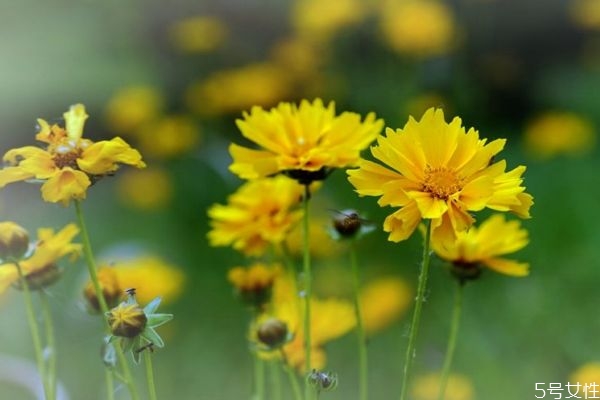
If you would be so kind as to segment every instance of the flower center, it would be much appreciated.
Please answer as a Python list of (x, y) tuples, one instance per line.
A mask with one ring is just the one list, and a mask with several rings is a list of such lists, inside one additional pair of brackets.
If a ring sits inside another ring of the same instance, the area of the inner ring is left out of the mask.
[(53, 154), (53, 160), (56, 166), (61, 169), (66, 167), (70, 167), (74, 169), (79, 169), (77, 163), (77, 159), (81, 157), (82, 150), (77, 144), (70, 141), (69, 141), (56, 145), (52, 152)]
[(454, 171), (446, 169), (445, 167), (439, 167), (433, 168), (428, 166), (425, 170), (425, 178), (423, 182), (423, 191), (430, 193), (435, 198), (446, 200), (453, 194), (461, 190), (462, 188), (462, 179), (458, 177)]

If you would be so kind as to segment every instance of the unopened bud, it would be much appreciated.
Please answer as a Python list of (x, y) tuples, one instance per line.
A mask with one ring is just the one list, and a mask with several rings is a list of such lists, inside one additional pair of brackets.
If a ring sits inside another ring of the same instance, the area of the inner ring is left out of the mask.
[[(54, 283), (59, 279), (62, 274), (62, 270), (55, 263), (51, 263), (46, 265), (41, 268), (38, 268), (33, 271), (25, 276), (25, 279), (30, 290), (39, 290), (47, 287)], [(23, 291), (23, 288), (20, 280), (13, 282), (13, 287)]]
[(288, 342), (290, 338), (287, 326), (285, 323), (275, 318), (270, 318), (259, 325), (257, 332), (258, 340), (269, 348), (272, 349), (278, 348)]
[(123, 337), (132, 338), (137, 336), (144, 331), (147, 323), (147, 317), (144, 312), (144, 310), (136, 303), (130, 304), (123, 302), (111, 310), (107, 314), (112, 335)]
[(8, 221), (0, 223), (0, 260), (10, 261), (11, 260), (21, 260), (26, 253), (29, 247), (29, 236), (27, 231), (23, 227), (12, 222)]
[[(119, 302), (121, 295), (121, 289), (117, 279), (117, 275), (113, 269), (109, 267), (98, 268), (97, 275), (100, 287), (106, 303), (109, 308), (115, 307)], [(98, 312), (101, 310), (93, 283), (91, 281), (86, 284), (83, 293), (91, 310)]]

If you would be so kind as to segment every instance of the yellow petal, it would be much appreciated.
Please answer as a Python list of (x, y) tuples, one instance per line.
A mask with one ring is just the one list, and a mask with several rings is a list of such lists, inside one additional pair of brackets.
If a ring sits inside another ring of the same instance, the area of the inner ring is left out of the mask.
[(142, 160), (139, 152), (128, 145), (121, 137), (116, 137), (109, 141), (101, 141), (92, 144), (83, 151), (81, 158), (77, 160), (78, 166), (84, 171), (93, 175), (101, 175), (112, 172), (118, 169), (118, 164), (126, 164), (140, 168), (144, 168), (145, 164)]
[(2, 188), (8, 184), (29, 179), (33, 178), (35, 176), (29, 172), (28, 172), (17, 166), (18, 167), (7, 167), (1, 170), (0, 171), (0, 188)]
[(5, 290), (14, 282), (18, 281), (18, 274), (15, 266), (12, 263), (0, 264), (0, 294), (1, 296)]
[(91, 183), (87, 175), (83, 172), (71, 169), (72, 168), (65, 168), (59, 171), (42, 185), (41, 189), (42, 193), (42, 197), (45, 201), (55, 203), (60, 202), (62, 205), (67, 206), (71, 199), (76, 199), (78, 200), (86, 198), (86, 191)]
[(83, 129), (85, 122), (85, 120), (89, 117), (85, 110), (85, 106), (82, 104), (76, 104), (71, 106), (69, 110), (63, 114), (66, 130), (69, 138), (74, 140), (78, 140), (82, 137)]
[(523, 277), (529, 275), (529, 263), (521, 263), (510, 260), (499, 258), (493, 258), (483, 261), (486, 266), (495, 271), (507, 275), (517, 277)]
[(396, 179), (402, 178), (401, 175), (389, 169), (367, 160), (362, 160), (359, 165), (358, 169), (347, 170), (348, 180), (353, 184), (356, 189), (356, 192), (361, 196), (380, 196), (384, 193), (382, 186), (387, 183)]
[(422, 218), (415, 201), (411, 203), (392, 214), (387, 217), (384, 222), (384, 231), (390, 233), (388, 240), (395, 242), (399, 242), (410, 237), (411, 235), (417, 227)]
[(229, 147), (229, 151), (234, 161), (228, 169), (243, 179), (255, 179), (260, 177), (264, 177), (272, 175), (278, 172), (278, 166), (276, 158), (274, 154), (268, 151), (252, 150), (232, 143)]
[(448, 210), (448, 206), (446, 201), (442, 199), (439, 199), (426, 192), (412, 191), (408, 192), (408, 196), (413, 199), (416, 203), (419, 209), (422, 218), (429, 219), (434, 219), (439, 218)]

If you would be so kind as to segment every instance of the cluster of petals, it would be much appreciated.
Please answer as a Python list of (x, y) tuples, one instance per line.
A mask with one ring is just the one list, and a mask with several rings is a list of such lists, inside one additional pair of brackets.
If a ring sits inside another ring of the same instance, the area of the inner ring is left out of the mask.
[(529, 218), (529, 209), (533, 202), (532, 196), (525, 192), (522, 175), (526, 169), (523, 165), (506, 172), (506, 161), (494, 159), (505, 145), (506, 139), (497, 139), (488, 143), (486, 139), (480, 139), (478, 132), (472, 128), (466, 131), (458, 117), (447, 124), (442, 109), (428, 109), (419, 122), (410, 117), (403, 129), (387, 129), (385, 136), (378, 136), (377, 144), (371, 147), (372, 156), (385, 165), (362, 159), (358, 168), (348, 171), (349, 179), (360, 196), (378, 196), (378, 205), (400, 208), (385, 219), (384, 230), (389, 233), (389, 240), (396, 242), (408, 239), (423, 219), (431, 220), (433, 235), (454, 239), (457, 233), (470, 228), (475, 218), (470, 214), (487, 208), (503, 212), (510, 211), (523, 218)]
[(125, 141), (118, 137), (105, 141), (94, 142), (88, 139), (82, 138), (84, 123), (88, 116), (82, 104), (75, 104), (64, 114), (65, 128), (55, 124), (51, 126), (44, 120), (38, 119), (39, 131), (36, 136), (37, 140), (46, 144), (46, 148), (27, 146), (9, 150), (2, 159), (9, 165), (0, 170), (0, 188), (10, 183), (29, 180), (38, 180), (43, 182), (41, 189), (42, 197), (45, 201), (67, 205), (72, 200), (80, 200), (85, 198), (88, 187), (101, 177), (114, 173), (120, 164), (126, 164), (141, 168), (146, 167), (139, 152), (128, 145)]

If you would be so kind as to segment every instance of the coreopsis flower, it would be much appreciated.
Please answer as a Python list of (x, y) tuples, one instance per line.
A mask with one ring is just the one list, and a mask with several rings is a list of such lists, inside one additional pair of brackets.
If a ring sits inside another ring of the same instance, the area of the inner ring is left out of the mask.
[(386, 166), (367, 160), (361, 160), (359, 168), (348, 171), (349, 179), (360, 196), (379, 196), (378, 205), (401, 208), (385, 219), (383, 229), (390, 233), (389, 240), (396, 242), (407, 239), (414, 231), (422, 219), (431, 219), (433, 234), (453, 239), (458, 232), (466, 230), (475, 221), (470, 212), (479, 211), (487, 207), (499, 211), (511, 211), (523, 218), (528, 218), (532, 199), (522, 186), (524, 166), (520, 166), (506, 173), (506, 161), (495, 161), (494, 157), (503, 149), (506, 139), (500, 139), (487, 143), (486, 139), (480, 139), (477, 131), (472, 128), (466, 131), (458, 117), (446, 124), (442, 109), (430, 108), (419, 122), (410, 117), (403, 129), (392, 130), (388, 128), (385, 136), (378, 137), (377, 145), (371, 147), (372, 155)]
[(384, 329), (393, 322), (401, 317), (408, 309), (414, 298), (413, 291), (404, 280), (397, 278), (388, 277), (384, 278), (380, 278), (369, 283), (361, 290), (359, 299), (364, 328), (368, 335), (372, 335)]
[[(38, 241), (34, 246), (31, 255), (27, 258), (19, 262), (23, 274), (28, 282), (30, 289), (40, 289), (54, 282), (60, 275), (60, 271), (57, 266), (58, 261), (66, 256), (70, 256), (70, 260), (74, 261), (81, 252), (81, 245), (72, 243), (72, 239), (78, 234), (79, 230), (75, 224), (69, 224), (59, 231), (55, 233), (53, 229), (47, 228), (40, 228), (38, 231)], [(0, 294), (4, 292), (9, 285), (18, 285), (19, 276), (17, 270), (10, 260), (4, 264), (0, 266)]]
[[(418, 400), (438, 400), (441, 378), (440, 374), (434, 373), (424, 375), (416, 378), (412, 388), (412, 394), (411, 399)], [(470, 400), (474, 399), (474, 390), (473, 385), (468, 377), (458, 374), (450, 374), (448, 378), (444, 399), (451, 400)]]
[(233, 286), (240, 299), (245, 303), (256, 308), (257, 310), (261, 310), (267, 302), (271, 299), (272, 287), (277, 276), (281, 273), (281, 269), (278, 265), (274, 266), (268, 266), (262, 263), (257, 263), (247, 268), (243, 267), (235, 267), (229, 270), (228, 275), (228, 280)]
[[(134, 362), (139, 363), (142, 351), (146, 350), (151, 351), (154, 346), (161, 348), (165, 346), (162, 339), (155, 329), (173, 318), (173, 314), (155, 313), (161, 301), (161, 297), (157, 297), (149, 303), (143, 309), (138, 303), (135, 296), (135, 289), (127, 289), (128, 298), (106, 313), (106, 317), (110, 328), (111, 334), (104, 340), (108, 346), (114, 341), (120, 339), (122, 343), (124, 351), (129, 351), (133, 358)], [(105, 350), (105, 357), (112, 352)]]
[(146, 157), (160, 159), (167, 159), (176, 157), (189, 152), (197, 146), (200, 141), (200, 132), (197, 126), (189, 116), (181, 115), (168, 115), (159, 117), (149, 122), (138, 127), (136, 131), (137, 143), (140, 149)]
[(390, 47), (399, 53), (422, 57), (444, 54), (450, 50), (456, 40), (456, 27), (452, 11), (444, 2), (436, 0), (389, 0), (384, 2), (381, 11), (380, 27), (384, 38)]
[(173, 196), (173, 184), (172, 179), (167, 170), (158, 166), (152, 166), (142, 170), (129, 170), (120, 175), (117, 184), (117, 193), (120, 201), (127, 206), (143, 211), (148, 212), (165, 209), (169, 204)]
[(292, 24), (297, 35), (303, 38), (319, 44), (329, 42), (335, 34), (344, 28), (355, 25), (364, 19), (367, 14), (365, 1), (357, 0), (338, 0), (334, 2), (325, 2), (318, 0), (299, 0), (295, 2), (292, 12)]
[(225, 42), (229, 34), (229, 31), (225, 23), (220, 19), (214, 16), (196, 15), (187, 17), (172, 24), (169, 28), (168, 36), (173, 46), (182, 53), (207, 53), (215, 50)]
[(209, 243), (213, 246), (229, 246), (250, 256), (259, 256), (263, 254), (270, 244), (278, 244), (285, 240), (288, 233), (302, 217), (302, 212), (298, 207), (302, 199), (303, 187), (293, 180), (282, 175), (272, 178), (250, 181), (241, 186), (236, 192), (229, 196), (227, 205), (216, 204), (209, 208), (208, 215), (211, 220), (210, 224), (212, 229), (208, 234)]
[(596, 136), (594, 128), (591, 122), (582, 116), (569, 112), (549, 112), (539, 115), (529, 122), (525, 129), (524, 136), (524, 140), (528, 150), (535, 155), (543, 159), (547, 159), (560, 154), (573, 155), (579, 155), (591, 151), (594, 147)]
[(497, 214), (487, 219), (478, 227), (473, 226), (466, 231), (460, 232), (455, 240), (446, 240), (433, 237), (431, 245), (434, 252), (441, 258), (452, 264), (452, 273), (461, 281), (477, 278), (484, 267), (506, 275), (519, 277), (528, 275), (529, 264), (518, 262), (501, 257), (501, 256), (515, 252), (525, 247), (528, 243), (528, 232), (522, 228), (518, 221), (506, 221), (503, 215)]
[(91, 142), (91, 140), (82, 138), (84, 123), (88, 116), (82, 103), (73, 106), (64, 114), (65, 128), (55, 125), (50, 126), (45, 120), (38, 119), (40, 129), (36, 136), (37, 140), (48, 144), (45, 149), (32, 146), (27, 146), (10, 150), (5, 154), (3, 160), (10, 165), (0, 170), (0, 188), (10, 183), (35, 179), (43, 182), (41, 189), (42, 197), (46, 202), (60, 203), (66, 206), (72, 200), (80, 200), (85, 198), (88, 187), (102, 177), (113, 173), (119, 168), (119, 164), (126, 164), (141, 168), (146, 167), (139, 152), (131, 147), (121, 138), (116, 137), (108, 141)]
[(106, 105), (105, 116), (108, 127), (113, 131), (130, 136), (135, 133), (138, 128), (143, 125), (152, 122), (162, 114), (164, 109), (164, 100), (163, 96), (158, 89), (152, 86), (139, 85), (123, 87), (112, 96)]
[(360, 160), (360, 152), (372, 142), (383, 127), (383, 120), (377, 120), (374, 113), (369, 113), (362, 122), (359, 114), (346, 112), (336, 116), (333, 101), (326, 108), (320, 98), (311, 103), (304, 99), (299, 105), (282, 103), (267, 112), (260, 107), (253, 107), (249, 113), (245, 111), (243, 118), (236, 121), (238, 127), (246, 138), (258, 144), (262, 149), (257, 150), (231, 144), (229, 150), (233, 160), (229, 170), (244, 179), (255, 179), (280, 173), (284, 173), (304, 184), (324, 179), (331, 170), (355, 165)]

